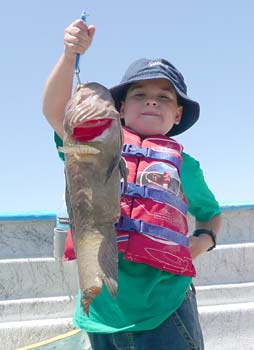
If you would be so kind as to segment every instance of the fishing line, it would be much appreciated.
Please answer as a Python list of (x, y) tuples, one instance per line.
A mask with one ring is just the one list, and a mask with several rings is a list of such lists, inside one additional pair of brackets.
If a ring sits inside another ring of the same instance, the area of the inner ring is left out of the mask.
[[(79, 86), (81, 84), (80, 75), (79, 76), (80, 72), (79, 64), (80, 58), (80, 54), (77, 54), (76, 57), (75, 68), (75, 72), (78, 82)], [(81, 19), (85, 22), (87, 21), (88, 12), (87, 14), (86, 11), (82, 11), (81, 15)]]

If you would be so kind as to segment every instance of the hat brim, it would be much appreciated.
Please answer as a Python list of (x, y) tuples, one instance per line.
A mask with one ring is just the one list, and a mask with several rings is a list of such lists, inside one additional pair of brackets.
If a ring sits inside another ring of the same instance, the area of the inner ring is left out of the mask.
[[(169, 136), (174, 136), (182, 133), (187, 130), (195, 124), (199, 118), (200, 108), (198, 102), (192, 100), (186, 95), (179, 91), (172, 81), (170, 81), (173, 85), (175, 89), (179, 99), (179, 103), (183, 108), (183, 112), (181, 120), (178, 125), (175, 124), (171, 130), (165, 135)], [(123, 83), (113, 87), (109, 89), (113, 98), (115, 102), (115, 106), (118, 111), (120, 111), (121, 105), (125, 98), (125, 96), (129, 86), (135, 82), (142, 80), (147, 80), (145, 79), (139, 79), (137, 80), (130, 81), (127, 83)], [(163, 78), (165, 79), (165, 75)]]

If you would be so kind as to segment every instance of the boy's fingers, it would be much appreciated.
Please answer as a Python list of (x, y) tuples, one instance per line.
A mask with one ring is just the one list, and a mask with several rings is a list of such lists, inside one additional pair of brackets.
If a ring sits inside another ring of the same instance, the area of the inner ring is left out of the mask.
[(65, 38), (64, 42), (68, 47), (68, 45), (72, 47), (75, 46), (80, 47), (84, 52), (90, 45), (90, 39), (88, 38), (83, 39), (75, 37), (76, 36), (66, 35)]
[(74, 36), (78, 38), (81, 38), (88, 37), (88, 30), (81, 30), (80, 28), (76, 27), (70, 27), (65, 30), (65, 35), (66, 33), (73, 36)]
[(95, 28), (94, 26), (90, 26), (88, 27), (84, 30), (74, 26), (69, 26), (71, 27), (66, 28), (65, 32), (65, 36), (68, 34), (74, 37), (80, 38), (81, 39), (86, 40), (86, 38), (89, 38), (89, 40), (92, 40), (95, 32)]
[(80, 54), (84, 54), (91, 44), (95, 33), (95, 26), (91, 25), (88, 27), (84, 21), (80, 19), (74, 21), (70, 26), (65, 29), (64, 34), (64, 38), (65, 52), (67, 56), (73, 56), (73, 55), (78, 53)]
[(74, 21), (70, 26), (71, 27), (76, 27), (82, 29), (80, 30), (84, 30), (87, 31), (88, 27), (86, 23), (86, 22), (81, 19), (78, 19)]
[(70, 32), (66, 32), (64, 36), (64, 41), (70, 41), (74, 43), (81, 43), (79, 44), (85, 43), (89, 43), (90, 41), (90, 39), (88, 35), (87, 34), (85, 35), (77, 35)]
[(88, 34), (91, 41), (92, 41), (96, 30), (95, 26), (91, 25), (88, 27)]
[(79, 19), (80, 20), (78, 20), (74, 22), (69, 26), (65, 29), (64, 33), (66, 34), (67, 33), (72, 34), (70, 35), (81, 37), (88, 36), (88, 28), (85, 22)]

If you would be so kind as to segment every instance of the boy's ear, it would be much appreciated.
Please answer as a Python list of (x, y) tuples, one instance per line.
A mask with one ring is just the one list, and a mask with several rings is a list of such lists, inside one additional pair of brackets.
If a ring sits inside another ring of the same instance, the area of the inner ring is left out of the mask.
[(177, 126), (180, 122), (182, 117), (183, 110), (183, 106), (178, 106), (177, 109), (177, 114), (175, 119), (175, 123)]
[(125, 108), (125, 104), (123, 100), (121, 103), (120, 112), (119, 110), (120, 116), (120, 118), (124, 119), (123, 118)]

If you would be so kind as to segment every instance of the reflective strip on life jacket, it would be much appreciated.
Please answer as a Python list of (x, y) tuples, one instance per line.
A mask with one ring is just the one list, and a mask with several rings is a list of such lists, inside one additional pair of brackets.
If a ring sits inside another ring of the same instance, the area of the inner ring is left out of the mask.
[(149, 187), (145, 185), (144, 186), (140, 186), (133, 183), (128, 183), (127, 190), (128, 191), (124, 191), (124, 183), (121, 183), (121, 194), (126, 196), (137, 197), (145, 198), (153, 200), (158, 202), (165, 203), (169, 204), (169, 205), (173, 206), (179, 210), (185, 215), (187, 214), (187, 205), (183, 200), (179, 198), (167, 191), (164, 191)]
[(179, 172), (180, 172), (181, 168), (181, 163), (179, 159), (176, 156), (163, 152), (156, 151), (149, 148), (144, 148), (129, 144), (125, 144), (123, 147), (122, 155), (124, 156), (128, 156), (143, 157), (152, 159), (157, 160), (167, 161), (171, 163), (176, 166)]
[(121, 216), (117, 224), (115, 225), (116, 229), (123, 231), (134, 231), (139, 234), (145, 234), (150, 235), (156, 238), (168, 240), (172, 241), (177, 244), (185, 247), (189, 247), (189, 238), (175, 231), (168, 228), (163, 227), (147, 223), (141, 220), (136, 220), (125, 216)]
[(117, 243), (122, 242), (128, 241), (129, 237), (129, 234), (127, 234), (125, 235), (117, 236), (117, 240), (116, 238)]

